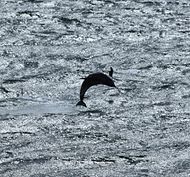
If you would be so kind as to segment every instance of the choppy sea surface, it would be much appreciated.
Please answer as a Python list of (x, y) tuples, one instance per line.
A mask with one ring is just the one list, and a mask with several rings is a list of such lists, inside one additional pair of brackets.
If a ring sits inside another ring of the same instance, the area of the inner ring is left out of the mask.
[[(0, 11), (0, 177), (7, 177), (190, 177), (190, 0), (57, 0), (0, 0)], [(95, 72), (101, 72), (108, 73), (110, 66), (114, 69), (113, 76), (115, 83), (121, 92), (116, 89), (104, 86), (94, 86), (87, 91), (85, 101), (87, 107), (75, 107), (79, 99), (79, 92), (83, 77)]]

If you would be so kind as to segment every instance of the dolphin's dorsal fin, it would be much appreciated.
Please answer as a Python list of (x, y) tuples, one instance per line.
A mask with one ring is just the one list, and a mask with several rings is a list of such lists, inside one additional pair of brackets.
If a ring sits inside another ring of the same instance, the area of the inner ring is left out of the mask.
[(113, 75), (113, 69), (114, 68), (110, 67), (109, 76), (112, 77)]

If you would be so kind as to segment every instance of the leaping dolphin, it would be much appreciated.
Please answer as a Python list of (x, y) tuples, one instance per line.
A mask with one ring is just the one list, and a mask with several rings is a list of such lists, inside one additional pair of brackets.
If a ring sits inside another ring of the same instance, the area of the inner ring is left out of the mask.
[(109, 76), (105, 74), (100, 72), (91, 74), (85, 78), (81, 86), (80, 93), (80, 100), (76, 105), (76, 106), (81, 105), (87, 107), (85, 103), (83, 102), (84, 96), (87, 90), (92, 86), (101, 84), (102, 85), (106, 85), (108, 86), (117, 88), (114, 83), (114, 82), (111, 77), (112, 77), (113, 73), (113, 69), (114, 68), (110, 67)]

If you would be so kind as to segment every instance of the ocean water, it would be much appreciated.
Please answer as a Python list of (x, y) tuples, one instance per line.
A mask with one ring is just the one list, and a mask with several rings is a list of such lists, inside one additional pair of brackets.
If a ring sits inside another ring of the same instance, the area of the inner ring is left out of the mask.
[[(7, 177), (158, 177), (190, 177), (190, 9), (190, 0), (126, 0), (63, 0), (0, 0), (0, 11), (0, 177)], [(75, 107), (79, 99), (79, 92), (83, 77), (95, 72), (108, 73), (111, 66), (114, 70), (113, 77), (115, 84), (120, 90), (100, 85), (92, 87), (87, 91), (85, 101), (87, 107)]]

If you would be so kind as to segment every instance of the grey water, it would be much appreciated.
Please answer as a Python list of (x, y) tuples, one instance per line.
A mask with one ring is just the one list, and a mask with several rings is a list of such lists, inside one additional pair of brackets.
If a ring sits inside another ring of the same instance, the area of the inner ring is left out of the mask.
[[(0, 177), (7, 177), (158, 177), (190, 177), (190, 0), (184, 0), (70, 0), (0, 0)], [(87, 91), (85, 101), (87, 108), (75, 106), (79, 99), (79, 93), (82, 79), (92, 73), (97, 72), (108, 73), (110, 67), (114, 68), (113, 79), (121, 92), (114, 88), (103, 86), (94, 86)]]

